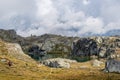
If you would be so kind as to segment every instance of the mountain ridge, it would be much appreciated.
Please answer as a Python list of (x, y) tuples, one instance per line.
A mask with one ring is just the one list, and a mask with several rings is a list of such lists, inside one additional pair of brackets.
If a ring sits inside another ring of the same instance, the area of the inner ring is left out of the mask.
[[(51, 34), (46, 34), (39, 36), (32, 35), (28, 37), (22, 37), (17, 34), (15, 30), (3, 30), (1, 29), (0, 31), (1, 35), (0, 33), (0, 38), (6, 41), (14, 43), (19, 43), (21, 46), (24, 52), (29, 55), (29, 49), (33, 47), (36, 53), (36, 51), (39, 53), (39, 51), (44, 50), (48, 53), (47, 58), (56, 57), (66, 57), (71, 54), (72, 50), (72, 46), (74, 41), (78, 41), (81, 38), (93, 38), (97, 37), (95, 38), (100, 38), (100, 37), (104, 39), (104, 37), (106, 37), (106, 38), (110, 36), (95, 36), (87, 37), (88, 36), (84, 37), (68, 37), (59, 35)], [(34, 58), (38, 57), (36, 58), (39, 59), (38, 55), (35, 53), (32, 54), (35, 54), (31, 56), (35, 56)], [(37, 47), (41, 49), (40, 50), (36, 48), (33, 46), (39, 46)], [(120, 30), (116, 31), (119, 32), (119, 31)]]

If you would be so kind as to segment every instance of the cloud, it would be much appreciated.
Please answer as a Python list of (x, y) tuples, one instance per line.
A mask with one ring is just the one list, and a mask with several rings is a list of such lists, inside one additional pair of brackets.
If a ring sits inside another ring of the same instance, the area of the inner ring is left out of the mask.
[[(25, 25), (29, 25), (27, 23), (33, 20), (35, 15), (36, 15), (36, 9), (37, 11), (36, 7), (37, 9), (36, 2), (33, 0), (8, 0), (10, 1), (6, 0), (0, 0), (0, 26), (1, 24), (0, 28), (10, 29), (14, 28), (12, 29), (21, 29), (25, 27)], [(23, 21), (27, 24), (23, 25), (23, 22), (21, 25), (21, 21), (22, 23)]]
[(0, 28), (9, 29), (14, 29), (18, 32), (17, 33), (23, 36), (28, 36), (32, 34), (35, 35), (40, 35), (45, 33), (49, 33), (65, 35), (70, 36), (80, 36), (87, 33), (97, 34), (101, 34), (106, 32), (110, 30), (116, 29), (120, 29), (120, 16), (119, 12), (120, 14), (119, 8), (120, 10), (120, 1), (116, 0), (8, 0), (0, 0)]
[(107, 22), (107, 23), (115, 21), (115, 22), (119, 20), (120, 20), (120, 13), (119, 15), (120, 11), (119, 8), (120, 10), (120, 1), (116, 0), (112, 1), (114, 0), (106, 0), (104, 1), (103, 2), (101, 9), (101, 17), (103, 17), (105, 22)]
[(35, 1), (33, 0), (8, 0), (10, 1), (6, 0), (0, 0), (0, 7), (1, 5), (0, 10), (1, 14), (0, 12), (0, 17), (5, 17), (5, 15), (10, 16), (8, 17), (19, 14), (20, 15), (30, 15), (35, 14), (31, 11), (35, 11), (36, 5), (35, 6)]
[(83, 0), (83, 4), (86, 5), (87, 5), (91, 2), (88, 0)]
[(103, 32), (104, 30), (103, 31), (104, 24), (102, 20), (103, 19), (98, 18), (88, 17), (85, 22), (84, 24), (84, 28), (83, 28), (82, 32), (87, 33), (87, 32), (91, 32), (95, 34), (99, 34)]

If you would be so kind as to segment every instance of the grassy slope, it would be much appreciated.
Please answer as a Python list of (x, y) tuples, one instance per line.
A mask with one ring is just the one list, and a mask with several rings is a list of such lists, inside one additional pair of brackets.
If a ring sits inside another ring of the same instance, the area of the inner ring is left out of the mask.
[[(9, 48), (5, 45), (9, 43), (6, 43), (2, 41), (0, 41), (0, 59), (1, 61), (1, 59), (6, 58), (9, 62), (10, 60), (13, 64), (10, 68), (7, 64), (7, 62), (2, 62), (0, 61), (0, 75), (0, 80), (116, 80), (120, 79), (120, 78), (119, 74), (111, 73), (105, 73), (100, 70), (104, 68), (104, 65), (103, 65), (100, 67), (92, 67), (91, 65), (91, 61), (83, 63), (77, 63), (71, 64), (71, 68), (69, 69), (61, 69), (49, 68), (44, 66), (37, 63), (33, 60), (29, 58), (26, 56), (25, 58), (29, 60), (29, 62), (27, 62), (23, 60), (17, 59), (16, 52), (14, 56), (10, 56), (10, 52), (12, 54), (14, 54), (14, 51), (11, 50), (9, 53), (9, 50), (6, 48)], [(85, 68), (80, 68), (83, 67), (84, 67), (85, 65)]]

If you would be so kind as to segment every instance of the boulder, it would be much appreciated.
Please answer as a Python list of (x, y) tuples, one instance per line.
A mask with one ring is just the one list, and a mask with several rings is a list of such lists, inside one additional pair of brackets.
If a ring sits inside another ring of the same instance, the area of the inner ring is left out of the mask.
[(98, 60), (94, 60), (92, 63), (92, 64), (94, 67), (98, 67), (102, 64), (104, 63)]
[(116, 48), (119, 48), (120, 46), (119, 47), (120, 43), (120, 38), (118, 37), (88, 37), (86, 38), (81, 38), (78, 40), (73, 42), (72, 51), (72, 56), (93, 56), (94, 55), (99, 57), (100, 58), (107, 58), (111, 55), (115, 53), (116, 53)]
[(97, 55), (98, 50), (97, 45), (97, 43), (95, 42), (96, 41), (90, 38), (82, 38), (78, 40), (79, 41), (73, 42), (73, 44), (72, 49), (73, 47), (72, 51), (72, 55), (77, 56), (86, 56), (93, 55)]
[(120, 61), (112, 59), (108, 60), (106, 61), (108, 62), (106, 62), (104, 71), (107, 72), (113, 72), (120, 73)]
[(58, 58), (53, 58), (55, 59), (50, 59), (42, 61), (43, 64), (50, 67), (57, 68), (70, 68), (70, 63), (73, 63), (77, 61), (73, 60), (66, 59)]

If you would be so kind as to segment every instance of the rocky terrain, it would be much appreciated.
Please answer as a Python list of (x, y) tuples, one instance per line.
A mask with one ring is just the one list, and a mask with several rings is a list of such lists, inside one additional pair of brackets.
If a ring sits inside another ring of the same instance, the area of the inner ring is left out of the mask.
[[(52, 57), (59, 57), (57, 56), (61, 57), (65, 57), (71, 53), (71, 46), (73, 41), (79, 39), (78, 37), (68, 37), (57, 35), (49, 34), (45, 34), (40, 36), (36, 36), (32, 35), (29, 37), (22, 37), (18, 35), (17, 34), (14, 30), (3, 30), (1, 29), (0, 31), (1, 35), (0, 33), (0, 38), (8, 42), (17, 43), (19, 43), (21, 46), (23, 50), (26, 54), (29, 54), (29, 49), (32, 47), (37, 46), (41, 49), (39, 50), (45, 50), (48, 54), (49, 55)], [(34, 48), (36, 50), (39, 52), (38, 50)], [(55, 55), (52, 55), (53, 54)]]
[(120, 55), (118, 51), (120, 50), (120, 37), (118, 36), (116, 37), (94, 37), (82, 38), (74, 42), (73, 41), (72, 54), (74, 56), (92, 56), (94, 55), (98, 57), (99, 58), (111, 58), (109, 57), (113, 58), (118, 57), (119, 59)]
[[(79, 63), (75, 61), (67, 59), (58, 58), (50, 60), (46, 61), (49, 63), (49, 61), (53, 62), (56, 61), (56, 62), (60, 61), (61, 64), (64, 64), (64, 62), (71, 64), (70, 65), (70, 67), (64, 68), (51, 68), (43, 65), (35, 61), (25, 54), (23, 52), (18, 44), (16, 44), (5, 42), (1, 40), (0, 41), (0, 79), (3, 80), (99, 80), (107, 80), (111, 79), (114, 80), (118, 80), (120, 79), (119, 74), (113, 73), (109, 73), (109, 74), (102, 71), (105, 67), (103, 66), (105, 66), (104, 62), (106, 61), (102, 60), (98, 61), (99, 60), (93, 60), (85, 62), (79, 62)], [(61, 61), (65, 61), (63, 62)]]
[[(5, 30), (1, 29), (0, 32), (0, 38), (8, 42), (17, 43), (19, 43), (21, 46), (24, 52), (29, 55), (33, 58), (39, 60), (37, 59), (41, 59), (43, 56), (47, 56), (44, 59), (60, 57), (65, 58), (67, 58), (71, 56), (74, 57), (72, 56), (78, 57), (85, 56), (89, 57), (94, 55), (98, 57), (99, 58), (118, 57), (120, 56), (118, 52), (119, 52), (120, 48), (120, 36), (106, 37), (108, 36), (104, 37), (100, 36), (96, 37), (86, 37), (82, 38), (76, 37), (67, 37), (59, 35), (47, 34), (46, 34), (39, 36), (32, 35), (29, 37), (22, 37), (18, 35), (17, 34), (14, 30)], [(47, 55), (43, 55), (46, 54), (47, 52)]]
[[(55, 80), (99, 80), (110, 80), (108, 79), (116, 80), (120, 79), (119, 74), (115, 74), (120, 72), (120, 67), (119, 69), (120, 63), (120, 59), (119, 55), (120, 51), (120, 38), (119, 36), (113, 37), (89, 37), (85, 38), (69, 37), (53, 35), (49, 35), (47, 34), (40, 36), (22, 37), (16, 34), (17, 33), (13, 30), (0, 30), (1, 34), (0, 35), (1, 40), (0, 41), (0, 79), (5, 80)], [(53, 59), (46, 58), (44, 61), (44, 59), (40, 62), (33, 59), (31, 59), (39, 55), (38, 59), (43, 57), (40, 56), (45, 56), (51, 54), (57, 54), (61, 54), (61, 56), (57, 55), (58, 56), (50, 57)], [(78, 62), (75, 60), (71, 60), (76, 58), (70, 58), (72, 57), (70, 56), (79, 58), (79, 59), (88, 57), (89, 59), (88, 61), (84, 62)], [(71, 57), (67, 59), (66, 55)], [(114, 73), (105, 73), (107, 72), (116, 72)], [(62, 55), (62, 58), (55, 58), (57, 57), (61, 57)], [(24, 51), (25, 52), (27, 53), (25, 55)], [(22, 50), (23, 48), (24, 52)]]

